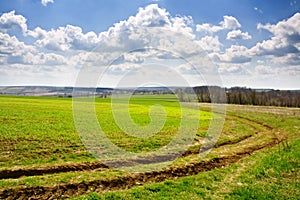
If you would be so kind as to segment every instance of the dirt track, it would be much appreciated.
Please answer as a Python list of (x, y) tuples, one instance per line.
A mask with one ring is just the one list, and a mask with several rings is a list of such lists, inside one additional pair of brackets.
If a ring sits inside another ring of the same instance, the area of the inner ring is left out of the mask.
[[(261, 149), (273, 146), (279, 143), (281, 139), (275, 137), (266, 143), (244, 148), (237, 151), (232, 155), (222, 156), (220, 157), (189, 164), (184, 166), (172, 167), (158, 171), (130, 174), (109, 180), (96, 180), (88, 182), (62, 184), (51, 187), (46, 186), (34, 187), (22, 187), (3, 190), (0, 190), (0, 199), (56, 199), (85, 194), (92, 191), (102, 193), (107, 191), (127, 189), (135, 185), (139, 185), (151, 182), (160, 182), (167, 179), (174, 179), (185, 176), (198, 174), (198, 173), (229, 165), (236, 162), (242, 158), (248, 156)], [(1, 171), (0, 176), (2, 179), (7, 178), (17, 178), (21, 176), (29, 176), (76, 171), (81, 171), (107, 168), (105, 165), (99, 162), (93, 163), (86, 163), (74, 165), (67, 165), (30, 169), (24, 169)], [(242, 120), (259, 125), (268, 131), (273, 130), (272, 127), (248, 118), (241, 118)], [(245, 136), (233, 142), (226, 142), (218, 144), (217, 147), (228, 145), (236, 144), (248, 139), (251, 139), (251, 136)], [(195, 149), (190, 151), (186, 151), (182, 156), (186, 156), (199, 153), (199, 149)], [(141, 163), (145, 164), (145, 160), (132, 160), (128, 162), (129, 166)], [(158, 163), (164, 161), (163, 157), (161, 158), (156, 158)]]
[(13, 189), (4, 190), (0, 192), (0, 198), (3, 199), (51, 199), (64, 198), (76, 195), (81, 195), (93, 191), (100, 193), (108, 191), (127, 189), (133, 186), (138, 185), (144, 184), (150, 182), (159, 182), (163, 181), (167, 179), (173, 179), (186, 176), (198, 174), (198, 173), (229, 165), (236, 162), (242, 158), (250, 155), (258, 150), (276, 145), (277, 141), (273, 140), (269, 143), (264, 145), (259, 145), (249, 148), (244, 149), (243, 151), (238, 152), (234, 155), (221, 157), (195, 163), (191, 163), (182, 167), (174, 167), (158, 171), (149, 172), (132, 174), (124, 176), (109, 180), (98, 180), (85, 183), (67, 184), (62, 184), (57, 186), (51, 187), (28, 187)]
[(31, 169), (32, 168), (26, 169), (6, 170), (0, 171), (0, 179), (17, 178), (21, 177), (22, 176), (32, 176), (48, 174), (52, 174), (65, 172), (78, 171), (92, 170), (102, 168), (108, 168), (107, 166), (99, 162), (95, 162), (93, 163), (87, 163), (75, 164), (67, 165), (53, 166), (43, 167)]
[[(82, 171), (93, 170), (97, 169), (99, 171), (102, 169), (108, 169), (108, 166), (100, 162), (91, 162), (89, 163), (72, 164), (66, 165), (50, 166), (46, 167), (32, 168), (22, 169), (6, 170), (0, 171), (0, 179), (19, 178), (22, 176), (33, 176), (59, 173), (77, 171)], [(125, 161), (118, 161), (110, 163), (110, 166), (128, 166), (126, 167), (134, 166), (140, 164), (159, 163), (173, 160), (178, 157), (185, 157), (194, 154), (198, 154), (200, 150), (200, 145), (198, 147), (192, 150), (186, 150), (183, 154), (179, 156), (176, 154), (172, 154), (156, 156), (151, 158), (147, 157), (147, 158), (134, 159)], [(234, 144), (241, 142), (241, 141), (251, 137), (251, 135), (247, 135), (234, 141), (227, 141), (220, 143), (216, 144), (216, 147), (220, 147), (225, 145)]]

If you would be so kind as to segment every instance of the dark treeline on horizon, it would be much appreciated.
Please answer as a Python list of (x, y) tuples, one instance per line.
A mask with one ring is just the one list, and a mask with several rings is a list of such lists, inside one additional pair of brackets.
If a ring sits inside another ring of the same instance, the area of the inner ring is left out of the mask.
[(226, 103), (231, 104), (252, 105), (271, 106), (294, 107), (300, 107), (300, 90), (286, 90), (264, 89), (254, 89), (243, 87), (237, 87), (225, 88), (218, 86), (201, 86), (184, 88), (182, 87), (151, 87), (129, 88), (91, 88), (69, 87), (39, 86), (0, 86), (0, 95), (38, 96), (73, 97), (74, 89), (76, 88), (77, 95), (82, 96), (93, 96), (103, 98), (110, 97), (112, 93), (121, 94), (173, 94), (175, 93), (178, 97), (180, 101), (194, 101), (210, 103)]
[(285, 90), (259, 89), (261, 90), (242, 87), (222, 88), (218, 86), (200, 86), (192, 88), (196, 94), (198, 102), (204, 102), (211, 103), (212, 101), (215, 103), (226, 103), (231, 104), (252, 105), (271, 106), (294, 107), (300, 107), (300, 90)]

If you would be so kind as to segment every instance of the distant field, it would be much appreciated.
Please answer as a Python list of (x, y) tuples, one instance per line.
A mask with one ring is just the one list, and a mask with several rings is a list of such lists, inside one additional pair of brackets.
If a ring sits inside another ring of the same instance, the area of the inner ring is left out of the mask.
[[(60, 98), (32, 97), (9, 97), (1, 96), (0, 101), (1, 112), (0, 115), (1, 124), (0, 133), (0, 139), (4, 156), (0, 160), (1, 164), (1, 168), (16, 166), (49, 165), (67, 162), (85, 162), (95, 160), (85, 149), (75, 129), (72, 110), (72, 99)], [(152, 105), (157, 104), (163, 105), (167, 113), (167, 120), (162, 130), (154, 136), (146, 139), (141, 139), (126, 135), (118, 126), (114, 120), (109, 99), (97, 99), (95, 104), (97, 116), (102, 129), (113, 142), (126, 150), (139, 152), (142, 151), (151, 151), (166, 145), (172, 138), (180, 125), (180, 118), (181, 112), (178, 101), (173, 96), (168, 95), (164, 96), (145, 96), (141, 97), (137, 96), (131, 99), (129, 110), (133, 121), (142, 126), (146, 125), (150, 123), (149, 111)], [(210, 112), (201, 111), (201, 122), (199, 125), (199, 135), (205, 135), (209, 125), (210, 117)]]
[[(169, 166), (158, 171), (150, 172), (143, 172), (135, 174), (109, 169), (104, 165), (96, 160), (85, 148), (75, 128), (72, 110), (72, 99), (66, 98), (0, 96), (0, 198), (32, 197), (37, 199), (74, 197), (82, 195), (79, 199), (106, 199), (127, 198), (145, 199), (143, 198), (157, 199), (167, 196), (180, 199), (201, 198), (259, 198), (260, 196), (272, 199), (276, 193), (283, 198), (297, 198), (299, 194), (299, 159), (300, 109), (294, 108), (285, 108), (227, 105), (227, 114), (222, 133), (214, 148), (206, 158), (202, 159), (198, 155), (203, 139), (207, 132), (213, 115), (219, 115), (216, 113), (212, 114), (208, 104), (200, 104), (200, 120), (192, 146)], [(162, 147), (171, 141), (180, 125), (181, 111), (177, 99), (172, 95), (142, 95), (131, 98), (129, 108), (131, 116), (134, 122), (142, 126), (150, 124), (149, 109), (156, 104), (162, 105), (166, 111), (167, 119), (163, 129), (155, 135), (149, 138), (135, 138), (124, 133), (115, 122), (112, 113), (110, 99), (96, 99), (95, 107), (99, 123), (109, 139), (115, 144), (128, 151), (137, 152), (150, 152)], [(192, 107), (187, 109), (190, 113), (190, 117), (198, 117), (199, 112)], [(294, 191), (288, 194), (285, 190)], [(148, 182), (163, 182), (150, 184)], [(118, 191), (130, 188), (134, 188), (124, 191)], [(264, 191), (263, 187), (270, 188)], [(112, 190), (117, 192), (106, 192)]]

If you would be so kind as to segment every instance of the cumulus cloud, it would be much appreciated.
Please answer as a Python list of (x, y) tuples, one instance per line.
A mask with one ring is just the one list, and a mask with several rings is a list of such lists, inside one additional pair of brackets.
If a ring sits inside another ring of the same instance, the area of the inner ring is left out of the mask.
[(89, 32), (85, 34), (83, 33), (81, 28), (76, 26), (68, 25), (65, 27), (59, 27), (59, 28), (55, 30), (53, 29), (47, 32), (39, 27), (35, 28), (33, 31), (29, 31), (28, 34), (37, 39), (36, 44), (41, 47), (44, 47), (50, 50), (59, 51), (65, 51), (70, 49), (85, 50), (90, 50), (96, 46), (98, 44), (99, 40), (98, 36), (93, 32)]
[(41, 0), (41, 2), (43, 6), (47, 6), (48, 3), (54, 3), (54, 0)]
[(286, 65), (299, 65), (300, 67), (300, 54), (298, 53), (290, 53), (283, 56), (277, 57), (275, 57), (273, 58), (273, 62), (276, 63)]
[(28, 52), (34, 53), (36, 51), (35, 47), (31, 45), (27, 45), (23, 42), (19, 41), (15, 36), (11, 36), (5, 33), (1, 33), (0, 31), (0, 55), (5, 55), (14, 56)]
[[(136, 70), (145, 63), (155, 62), (164, 65), (169, 65), (183, 74), (195, 75), (195, 69), (182, 63), (182, 58), (188, 60), (190, 64), (205, 70), (216, 72), (217, 70), (209, 69), (210, 64), (205, 60), (209, 56), (222, 75), (249, 74), (246, 69), (249, 65), (253, 66), (252, 60), (257, 61), (257, 66), (253, 70), (254, 75), (286, 74), (291, 75), (299, 75), (300, 59), (300, 14), (298, 13), (288, 19), (279, 22), (275, 24), (258, 24), (256, 29), (269, 31), (272, 36), (250, 47), (238, 45), (238, 40), (248, 40), (253, 37), (247, 32), (241, 31), (239, 22), (234, 16), (224, 16), (222, 21), (215, 25), (207, 23), (195, 25), (191, 16), (173, 16), (165, 9), (159, 7), (156, 3), (139, 9), (136, 14), (111, 26), (108, 30), (100, 33), (90, 32), (83, 32), (81, 27), (70, 25), (62, 26), (56, 29), (46, 30), (39, 27), (29, 30), (26, 23), (26, 18), (21, 15), (16, 15), (14, 11), (2, 14), (0, 18), (0, 65), (5, 66), (9, 72), (10, 66), (35, 71), (56, 71), (69, 72), (74, 69), (78, 70), (83, 65), (93, 66), (96, 71), (110, 65), (110, 74), (115, 76), (132, 70)], [(12, 36), (11, 30), (20, 30), (30, 40), (19, 40), (18, 35)], [(196, 36), (195, 31), (210, 34), (205, 36), (201, 34)], [(225, 32), (228, 41), (223, 40)], [(46, 4), (53, 1), (42, 1)], [(230, 46), (231, 42), (237, 44)], [(216, 33), (223, 30), (222, 34)], [(274, 68), (272, 65), (281, 67)]]
[(177, 17), (171, 18), (171, 22), (172, 22), (171, 26), (171, 30), (175, 32), (179, 32), (183, 34), (187, 37), (194, 39), (195, 37), (193, 30), (189, 25), (193, 25), (193, 20), (191, 16), (179, 16), (181, 17)]
[(7, 58), (7, 63), (12, 64), (21, 64), (30, 65), (47, 66), (62, 65), (67, 63), (67, 59), (64, 56), (52, 53), (34, 53), (26, 52), (26, 53), (15, 56), (11, 56)]
[[(229, 48), (226, 49), (224, 53), (218, 52), (214, 53), (213, 56), (214, 60), (218, 62), (237, 63), (245, 63), (249, 62), (254, 58), (266, 59), (266, 56), (273, 64), (282, 64), (282, 69), (286, 66), (296, 66), (300, 64), (299, 62), (300, 54), (299, 56), (300, 44), (300, 29), (297, 27), (300, 27), (300, 14), (296, 13), (295, 15), (290, 18), (286, 20), (281, 21), (276, 24), (264, 24), (266, 25), (258, 24), (257, 27), (259, 29), (264, 29), (272, 33), (273, 35), (271, 38), (257, 43), (257, 44), (250, 48), (244, 47), (246, 46), (233, 45)], [(238, 30), (233, 30), (227, 34), (227, 39), (250, 39), (251, 37), (247, 32), (243, 33), (242, 31)], [(256, 70), (261, 70), (262, 72), (262, 67), (260, 67)]]
[(7, 32), (12, 29), (18, 29), (22, 31), (24, 33), (26, 33), (27, 29), (26, 18), (21, 15), (16, 15), (14, 10), (7, 13), (2, 14), (0, 17), (0, 28), (1, 32)]
[(131, 24), (134, 26), (154, 27), (158, 27), (167, 26), (171, 24), (169, 17), (170, 15), (166, 10), (166, 9), (159, 8), (157, 4), (151, 4), (144, 8), (139, 8), (139, 10), (136, 16), (132, 16), (127, 20), (128, 24), (126, 25)]
[(202, 38), (198, 41), (197, 42), (201, 48), (202, 48), (207, 51), (219, 52), (221, 49), (222, 45), (220, 41), (219, 40), (218, 36), (206, 36)]
[(243, 32), (240, 30), (234, 30), (229, 32), (228, 31), (226, 39), (233, 40), (241, 39), (246, 40), (250, 39), (253, 37), (247, 33), (249, 32)]
[(300, 23), (300, 13), (297, 13), (293, 15), (293, 16), (286, 20), (281, 21), (276, 24), (270, 24), (268, 23), (264, 25), (260, 23), (257, 26), (258, 29), (265, 29), (269, 31), (275, 35), (276, 36), (283, 36), (290, 41), (294, 41), (299, 42), (300, 38), (299, 36), (300, 34), (300, 29), (299, 31)]
[(243, 63), (250, 62), (252, 57), (252, 56), (248, 50), (248, 48), (244, 46), (235, 45), (231, 45), (231, 47), (226, 49), (225, 53), (223, 54), (218, 54), (217, 56), (221, 62), (236, 63)]
[(214, 25), (207, 23), (201, 24), (197, 24), (196, 27), (196, 31), (201, 32), (213, 33), (226, 29), (235, 29), (241, 27), (241, 25), (235, 17), (231, 16), (223, 16), (223, 22), (222, 20), (219, 24), (221, 25)]
[(237, 63), (239, 64), (231, 63), (218, 63), (218, 72), (223, 75), (236, 75), (234, 74), (243, 75), (247, 75), (251, 74), (246, 68), (248, 67), (247, 64), (243, 64)]
[(258, 43), (252, 48), (252, 52), (258, 55), (264, 55), (283, 56), (290, 53), (299, 53), (300, 41), (300, 13), (296, 13), (295, 15), (286, 20), (281, 21), (276, 24), (269, 24), (269, 23), (264, 25), (259, 23), (257, 26), (258, 29), (263, 29), (267, 30), (273, 34), (272, 38)]
[(208, 23), (203, 23), (205, 24), (197, 24), (196, 27), (196, 31), (200, 32), (204, 32), (213, 33), (217, 32), (223, 29), (223, 27), (219, 26), (212, 25)]
[(235, 17), (231, 16), (224, 16), (223, 19), (223, 21), (219, 23), (226, 29), (233, 29), (241, 27), (241, 25)]
[(105, 32), (101, 32), (99, 36), (103, 46), (107, 46), (106, 50), (116, 51), (117, 50), (129, 51), (143, 46), (154, 47), (162, 49), (171, 49), (183, 55), (181, 56), (188, 56), (194, 53), (197, 48), (197, 43), (190, 43), (196, 37), (191, 26), (193, 22), (192, 18), (188, 16), (180, 16), (172, 17), (164, 8), (159, 8), (157, 4), (147, 5), (145, 8), (140, 8), (137, 14), (128, 18), (128, 19), (115, 24)]
[(28, 35), (29, 35), (37, 39), (41, 39), (46, 37), (47, 33), (48, 32), (44, 30), (39, 27), (38, 27), (33, 30), (28, 30)]
[(159, 8), (157, 4), (152, 4), (139, 9), (137, 14), (128, 18), (128, 19), (115, 24), (106, 31), (102, 32), (98, 35), (93, 32), (83, 33), (80, 27), (69, 25), (48, 31), (46, 31), (38, 27), (33, 30), (28, 31), (28, 34), (36, 39), (36, 45), (51, 50), (56, 51), (79, 50), (91, 50), (96, 47), (101, 40), (101, 44), (106, 51), (114, 52), (124, 46), (128, 47), (127, 51), (134, 49), (147, 43), (154, 38), (158, 38), (157, 42), (162, 45), (164, 39), (168, 39), (166, 35), (159, 35), (163, 33), (152, 31), (147, 31), (146, 28), (153, 30), (156, 28), (163, 28), (167, 29), (166, 33), (170, 35), (174, 32), (182, 34), (186, 37), (192, 39), (195, 37), (193, 30), (190, 26), (193, 22), (192, 18), (188, 16), (180, 16), (172, 17), (165, 9)]
[(0, 33), (0, 44), (1, 42), (0, 51), (0, 57), (2, 57), (2, 61), (0, 64), (4, 65), (7, 64), (16, 64), (35, 65), (39, 64), (40, 65), (53, 65), (64, 64), (68, 61), (67, 60), (64, 56), (56, 54), (39, 52), (36, 48), (36, 47), (31, 45), (27, 45), (23, 42), (19, 41), (15, 36), (12, 36), (12, 37), (5, 33)]

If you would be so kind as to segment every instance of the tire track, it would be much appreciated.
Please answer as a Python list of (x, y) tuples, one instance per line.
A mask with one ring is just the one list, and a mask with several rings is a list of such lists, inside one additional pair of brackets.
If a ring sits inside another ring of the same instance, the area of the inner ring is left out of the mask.
[[(109, 167), (103, 163), (99, 162), (88, 162), (90, 163), (85, 163), (65, 165), (51, 166), (35, 168), (20, 169), (10, 170), (4, 170), (0, 171), (0, 179), (19, 178), (22, 176), (33, 176), (51, 174), (68, 172), (81, 171), (102, 170), (108, 169)], [(171, 161), (179, 157), (186, 157), (195, 154), (199, 154), (200, 148), (201, 150), (201, 145), (198, 145), (197, 147), (191, 150), (187, 150), (182, 154), (171, 154), (159, 155), (151, 157), (131, 159), (120, 161), (114, 161), (108, 162), (109, 166), (119, 167), (124, 166), (129, 167), (142, 164), (150, 164)], [(221, 142), (222, 143), (216, 143), (215, 146), (217, 148), (225, 145), (229, 145), (236, 144), (253, 136), (252, 134), (250, 135), (246, 135), (233, 140)], [(274, 128), (267, 126), (267, 127), (261, 123), (257, 123), (257, 121), (243, 117), (240, 118), (255, 123), (272, 130)], [(239, 116), (231, 115), (238, 121), (245, 122), (238, 119)], [(256, 127), (250, 124), (246, 124), (252, 127), (257, 129)]]
[(93, 162), (95, 163), (86, 163), (67, 165), (51, 166), (43, 167), (32, 169), (22, 169), (10, 170), (6, 170), (0, 171), (0, 179), (17, 178), (21, 177), (22, 176), (32, 176), (50, 174), (60, 173), (64, 172), (81, 171), (91, 170), (98, 169), (107, 169), (108, 167), (102, 163), (98, 162)]
[(59, 199), (86, 194), (92, 191), (102, 193), (109, 191), (120, 190), (127, 189), (136, 185), (142, 185), (151, 182), (161, 182), (167, 179), (173, 179), (191, 175), (195, 175), (201, 172), (230, 165), (240, 160), (241, 159), (250, 155), (261, 149), (268, 148), (276, 145), (277, 143), (274, 139), (271, 142), (246, 148), (241, 151), (235, 153), (234, 155), (221, 157), (189, 164), (184, 166), (176, 167), (172, 167), (158, 171), (132, 174), (115, 178), (110, 180), (98, 180), (87, 182), (63, 184), (51, 187), (44, 186), (38, 187), (28, 187), (9, 189), (0, 191), (0, 199)]

